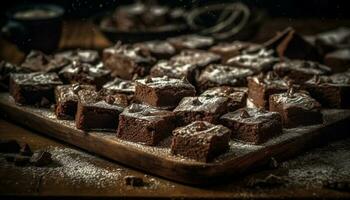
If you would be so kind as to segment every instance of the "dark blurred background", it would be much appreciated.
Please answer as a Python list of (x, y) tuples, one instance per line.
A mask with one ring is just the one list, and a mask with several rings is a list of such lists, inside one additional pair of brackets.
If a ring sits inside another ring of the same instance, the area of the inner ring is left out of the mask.
[[(264, 8), (271, 17), (294, 17), (298, 18), (302, 17), (323, 18), (350, 18), (350, 13), (348, 3), (350, 1), (342, 0), (243, 0), (241, 1), (253, 7)], [(6, 5), (2, 5), (0, 9), (2, 14), (8, 9), (13, 6), (21, 4), (34, 3), (54, 3), (63, 6), (66, 10), (66, 17), (73, 18), (77, 17), (86, 18), (98, 12), (111, 9), (119, 5), (133, 3), (133, 1), (123, 0), (50, 0), (13, 0), (9, 1), (6, 1)], [(179, 6), (185, 8), (189, 8), (212, 3), (223, 3), (234, 2), (234, 0), (161, 0), (147, 0), (149, 1), (174, 6)]]

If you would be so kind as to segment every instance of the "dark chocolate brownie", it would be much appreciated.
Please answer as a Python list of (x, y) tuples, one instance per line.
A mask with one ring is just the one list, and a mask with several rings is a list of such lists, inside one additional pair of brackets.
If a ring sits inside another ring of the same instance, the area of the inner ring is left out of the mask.
[(236, 56), (229, 59), (226, 63), (227, 65), (231, 65), (236, 67), (249, 69), (257, 73), (263, 72), (272, 69), (273, 65), (279, 61), (279, 59), (273, 56), (273, 51), (262, 48), (263, 49), (258, 49), (255, 51)]
[(10, 74), (13, 73), (27, 73), (31, 72), (29, 69), (17, 66), (17, 65), (9, 63), (9, 62), (4, 61), (0, 61), (0, 91), (3, 90), (8, 90), (9, 84)]
[(155, 77), (160, 77), (167, 76), (171, 78), (177, 78), (181, 79), (184, 77), (192, 83), (194, 82), (194, 78), (196, 73), (197, 73), (196, 66), (192, 64), (188, 64), (172, 62), (171, 61), (161, 60), (154, 66), (152, 68), (150, 72), (150, 76)]
[(336, 29), (321, 33), (316, 35), (315, 43), (319, 48), (322, 54), (325, 54), (331, 51), (338, 50), (336, 49), (350, 48), (350, 28), (345, 27), (341, 27)]
[(21, 66), (30, 70), (30, 71), (41, 72), (57, 72), (65, 66), (69, 64), (69, 60), (62, 57), (55, 57), (47, 55), (39, 51), (33, 50), (26, 56), (26, 57)]
[(24, 74), (20, 73), (16, 74), (11, 74), (10, 79), (10, 94), (14, 99), (16, 103), (27, 105), (32, 105), (43, 106), (45, 107), (50, 105), (50, 103), (54, 102), (54, 90), (55, 86), (63, 84), (56, 73), (49, 73), (35, 72), (31, 73)]
[(209, 162), (219, 155), (225, 153), (229, 149), (230, 131), (229, 129), (221, 125), (216, 125), (203, 121), (196, 121), (184, 127), (177, 128), (173, 132), (173, 136), (171, 146), (171, 153), (175, 155), (179, 155), (193, 159), (202, 162)]
[(175, 128), (176, 118), (173, 112), (164, 110), (160, 110), (146, 105), (138, 104), (132, 104), (122, 112), (119, 117), (119, 124), (117, 133), (117, 137), (121, 139), (153, 146), (158, 144), (161, 140), (170, 135), (172, 130)]
[(56, 87), (55, 90), (55, 96), (56, 102), (55, 113), (57, 118), (60, 119), (74, 119), (76, 113), (78, 100), (78, 92), (83, 89), (86, 90), (93, 90), (97, 89), (94, 86), (90, 85), (85, 85), (74, 84), (70, 85), (61, 85)]
[(176, 51), (174, 47), (168, 42), (166, 41), (156, 40), (154, 41), (149, 41), (135, 44), (135, 45), (145, 49), (150, 52), (152, 56), (158, 59), (167, 59), (174, 55), (175, 55)]
[(84, 63), (95, 64), (96, 64), (99, 62), (100, 58), (98, 51), (94, 50), (82, 50), (78, 49), (76, 50), (72, 50), (56, 53), (54, 56), (57, 58), (63, 58), (67, 59), (71, 61), (77, 60)]
[(320, 56), (316, 47), (312, 44), (307, 41), (292, 28), (290, 27), (289, 27), (284, 30), (280, 32), (277, 33), (275, 37), (272, 38), (264, 44), (265, 47), (269, 49), (273, 49), (277, 52), (278, 56), (282, 59), (286, 58), (295, 59), (300, 59), (313, 60), (317, 61), (320, 60)]
[(268, 109), (269, 96), (273, 94), (280, 93), (287, 91), (288, 87), (288, 81), (284, 79), (279, 78), (274, 72), (270, 71), (266, 75), (262, 74), (247, 78), (248, 82), (248, 97), (252, 103), (258, 107)]
[(197, 120), (202, 121), (207, 121), (211, 123), (217, 123), (219, 117), (223, 114), (228, 111), (228, 105), (229, 99), (225, 97), (203, 96), (198, 97), (186, 97), (182, 99), (178, 106), (174, 109), (174, 113), (179, 117), (180, 124), (185, 125)]
[(265, 142), (269, 140), (269, 139), (282, 133), (282, 122), (280, 114), (276, 112), (270, 112), (262, 109), (252, 108), (242, 108), (232, 112), (228, 113), (224, 115), (220, 118), (222, 123), (226, 126), (231, 129), (232, 133), (232, 138), (246, 142), (256, 144), (260, 144)]
[(348, 49), (343, 49), (332, 52), (325, 55), (324, 60), (325, 65), (329, 66), (332, 70), (332, 71), (336, 73), (338, 72), (342, 72), (346, 71), (350, 69), (350, 48)]
[(209, 51), (221, 56), (222, 60), (222, 63), (226, 63), (227, 60), (231, 58), (239, 55), (243, 53), (242, 52), (246, 50), (253, 49), (261, 48), (261, 45), (253, 43), (246, 42), (240, 41), (235, 41), (231, 43), (220, 43), (210, 48)]
[(84, 63), (79, 61), (80, 60), (74, 60), (71, 64), (63, 68), (59, 73), (59, 75), (64, 82), (67, 83), (76, 83), (85, 84), (96, 85), (97, 88), (101, 88), (106, 82), (110, 80), (110, 70), (106, 69), (102, 63), (101, 62), (95, 65), (95, 64)]
[(77, 128), (85, 131), (96, 130), (116, 130), (118, 126), (118, 118), (119, 114), (123, 111), (123, 107), (119, 104), (113, 101), (106, 100), (104, 96), (99, 95), (99, 93), (95, 91), (91, 90), (80, 90), (78, 93), (78, 102), (76, 115), (75, 120)]
[(208, 66), (201, 72), (201, 73), (197, 79), (197, 85), (200, 91), (203, 91), (207, 89), (212, 87), (223, 86), (245, 86), (246, 84), (246, 77), (253, 75), (253, 71), (249, 69), (239, 68), (227, 65), (217, 64), (213, 64)]
[(195, 96), (196, 92), (194, 87), (185, 79), (176, 79), (165, 76), (163, 77), (156, 77), (154, 78), (148, 77), (144, 79), (136, 80), (135, 96), (134, 97), (136, 101), (143, 102), (152, 106), (167, 108), (172, 108), (176, 107), (180, 100), (184, 97), (191, 96)]
[(186, 49), (207, 49), (214, 44), (214, 39), (210, 37), (205, 36), (193, 35), (183, 35), (185, 36), (181, 36), (170, 38), (167, 41), (171, 43), (175, 48), (178, 52), (179, 51)]
[(331, 69), (328, 67), (324, 65), (317, 63), (318, 62), (299, 60), (290, 60), (292, 61), (288, 61), (277, 63), (273, 68), (273, 69), (280, 77), (284, 77), (286, 76), (290, 79), (294, 81), (294, 83), (301, 84), (310, 79), (315, 75), (325, 75), (330, 73)]
[(233, 111), (246, 106), (248, 88), (242, 87), (236, 87), (223, 86), (219, 87), (215, 87), (207, 90), (203, 92), (200, 96), (211, 96), (226, 97), (229, 99), (228, 103), (228, 107), (229, 111)]
[(185, 51), (181, 51), (181, 53), (177, 55), (172, 57), (170, 60), (171, 62), (187, 64), (191, 64), (196, 66), (199, 68), (203, 68), (208, 65), (211, 64), (216, 63), (220, 63), (221, 59), (221, 58), (219, 55), (209, 52), (198, 50), (183, 50)]
[(311, 96), (321, 103), (322, 107), (335, 108), (350, 108), (350, 75), (342, 73), (338, 73), (340, 74), (336, 74), (329, 76), (316, 76), (305, 83), (303, 87), (309, 92)]
[(112, 72), (112, 76), (117, 76), (124, 79), (130, 80), (136, 77), (142, 77), (148, 74), (150, 69), (156, 61), (151, 55), (149, 51), (143, 48), (133, 45), (121, 45), (118, 43), (113, 47), (111, 47), (103, 50), (103, 62)]
[(281, 115), (284, 127), (288, 128), (292, 128), (303, 125), (309, 125), (322, 123), (323, 121), (322, 113), (320, 111), (321, 105), (314, 99), (307, 94), (303, 92), (295, 92), (292, 86), (287, 92), (278, 94), (271, 95), (269, 99), (269, 111), (279, 112)]

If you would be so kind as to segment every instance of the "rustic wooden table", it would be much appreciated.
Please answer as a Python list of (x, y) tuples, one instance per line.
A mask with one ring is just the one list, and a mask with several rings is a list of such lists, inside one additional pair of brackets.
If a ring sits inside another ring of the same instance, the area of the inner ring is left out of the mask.
[[(279, 163), (279, 167), (273, 168), (266, 166), (248, 174), (233, 178), (231, 181), (213, 186), (194, 187), (180, 184), (142, 173), (95, 155), (88, 154), (74, 147), (44, 136), (9, 122), (2, 116), (0, 120), (0, 139), (15, 139), (22, 143), (28, 143), (33, 150), (45, 149), (51, 152), (55, 161), (54, 166), (44, 168), (30, 167), (17, 167), (5, 161), (4, 157), (0, 154), (0, 195), (17, 195), (35, 198), (39, 196), (44, 197), (73, 197), (77, 196), (84, 197), (116, 197), (133, 198), (137, 197), (162, 198), (207, 198), (211, 199), (224, 198), (295, 198), (299, 197), (308, 198), (350, 198), (350, 192), (328, 189), (323, 187), (323, 181), (350, 180), (350, 139), (332, 142), (331, 144), (310, 151), (289, 161)], [(74, 48), (103, 48), (112, 44), (94, 27), (88, 23), (74, 22), (65, 22), (60, 47), (61, 49)], [(350, 20), (301, 20), (280, 19), (267, 21), (254, 40), (263, 41), (274, 34), (275, 30), (280, 30), (290, 25), (295, 27), (305, 34), (311, 34), (343, 25), (350, 26)], [(0, 57), (13, 62), (20, 62), (24, 55), (13, 45), (1, 39), (0, 46)], [(253, 180), (262, 179), (271, 174), (282, 177), (286, 180), (285, 184), (259, 188), (253, 188), (246, 186)], [(144, 178), (146, 185), (142, 187), (125, 186), (123, 179), (125, 175), (136, 175)]]

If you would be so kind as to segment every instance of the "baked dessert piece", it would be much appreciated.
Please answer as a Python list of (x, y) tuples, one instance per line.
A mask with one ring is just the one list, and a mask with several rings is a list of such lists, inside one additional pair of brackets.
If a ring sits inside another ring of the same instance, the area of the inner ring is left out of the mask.
[(227, 60), (231, 58), (242, 54), (245, 50), (250, 51), (253, 49), (256, 49), (261, 48), (261, 45), (253, 43), (246, 42), (240, 41), (233, 41), (235, 42), (227, 43), (220, 43), (210, 48), (209, 51), (221, 56), (223, 65)]
[(110, 80), (110, 70), (106, 69), (102, 63), (99, 63), (95, 65), (87, 63), (83, 63), (77, 60), (74, 60), (71, 64), (63, 68), (59, 73), (60, 78), (66, 83), (71, 83), (71, 84), (75, 83), (86, 84), (95, 85), (98, 89), (109, 80)]
[(321, 33), (316, 35), (315, 43), (318, 47), (323, 55), (331, 51), (337, 50), (338, 49), (349, 48), (350, 46), (350, 28), (345, 27), (341, 27), (336, 29)]
[(173, 136), (171, 146), (171, 153), (175, 155), (179, 155), (193, 159), (202, 162), (209, 162), (219, 155), (224, 153), (228, 150), (229, 146), (230, 134), (230, 130), (222, 125), (216, 125), (203, 121), (196, 121), (184, 127), (177, 128), (173, 132)]
[(330, 73), (331, 69), (328, 67), (324, 65), (317, 63), (318, 62), (299, 60), (290, 60), (292, 61), (288, 61), (277, 63), (273, 68), (273, 69), (280, 77), (284, 77), (286, 76), (290, 79), (294, 81), (294, 83), (301, 84), (310, 79), (315, 75), (325, 75)]
[(207, 66), (201, 73), (197, 79), (197, 86), (201, 92), (207, 89), (212, 87), (223, 86), (245, 86), (246, 84), (246, 77), (253, 75), (253, 71), (249, 69), (239, 68), (231, 66), (219, 64), (214, 64)]
[(106, 101), (105, 97), (99, 95), (96, 91), (90, 90), (80, 90), (78, 93), (78, 99), (77, 110), (75, 120), (76, 124), (76, 128), (86, 131), (95, 130), (116, 130), (118, 126), (118, 118), (119, 114), (123, 111), (123, 107), (117, 103), (113, 102)]
[(153, 107), (147, 105), (137, 104), (132, 104), (122, 112), (119, 117), (119, 126), (117, 132), (117, 137), (121, 139), (144, 144), (152, 146), (157, 145), (161, 140), (170, 135), (172, 130), (175, 128), (176, 118), (173, 112), (164, 110), (160, 110)]
[(175, 49), (169, 42), (165, 41), (157, 40), (153, 40), (155, 41), (149, 41), (135, 44), (135, 45), (145, 49), (150, 52), (151, 56), (152, 56), (158, 59), (169, 59), (171, 56), (175, 55), (176, 51)]
[(294, 59), (300, 59), (313, 60), (317, 61), (320, 60), (320, 56), (317, 49), (314, 45), (310, 43), (306, 40), (300, 35), (291, 27), (289, 27), (284, 30), (280, 32), (277, 33), (276, 36), (264, 43), (264, 46), (269, 49), (274, 49), (275, 51), (281, 59), (287, 58)]
[(172, 111), (177, 115), (179, 119), (180, 124), (186, 125), (194, 121), (206, 121), (212, 123), (217, 123), (220, 116), (226, 112), (227, 112), (229, 99), (225, 97), (201, 96), (199, 97), (187, 97), (183, 98), (177, 107)]
[(100, 91), (100, 95), (101, 94), (105, 96), (112, 96), (115, 98), (120, 99), (120, 101), (125, 102), (121, 105), (125, 105), (127, 106), (133, 101), (135, 90), (135, 82), (133, 81), (120, 79), (120, 78), (117, 77), (112, 80), (113, 81), (108, 82), (104, 85)]
[(248, 82), (248, 97), (252, 102), (255, 106), (267, 109), (269, 108), (269, 96), (273, 94), (280, 93), (284, 92), (288, 90), (288, 84), (289, 84), (287, 80), (279, 78), (274, 72), (271, 71), (266, 74), (267, 75), (261, 74), (247, 78)]
[(332, 70), (332, 71), (336, 73), (339, 72), (343, 72), (348, 70), (349, 68), (350, 70), (350, 49), (341, 49), (327, 54), (325, 55), (324, 60), (325, 65), (329, 66)]
[(117, 76), (123, 79), (131, 80), (136, 77), (142, 77), (148, 74), (150, 69), (156, 61), (151, 55), (151, 53), (147, 50), (138, 46), (132, 45), (122, 45), (118, 43), (114, 46), (103, 50), (103, 62), (105, 66), (111, 70), (113, 76)]
[(65, 66), (69, 64), (69, 60), (66, 59), (62, 57), (55, 57), (47, 55), (39, 51), (33, 50), (26, 56), (26, 57), (24, 61), (22, 62), (21, 67), (25, 68), (31, 71), (38, 72), (57, 72)]
[(267, 50), (263, 48), (261, 49), (257, 49), (256, 52), (251, 52), (236, 56), (229, 59), (226, 63), (227, 65), (231, 65), (240, 68), (250, 69), (256, 73), (264, 72), (272, 69), (273, 65), (279, 61), (279, 59), (273, 56), (274, 51), (270, 50)]
[(305, 83), (303, 87), (309, 92), (311, 96), (321, 103), (322, 107), (335, 108), (350, 108), (350, 75), (342, 73), (338, 73), (340, 74), (336, 74), (329, 76), (315, 76), (311, 79)]
[(20, 67), (14, 64), (4, 61), (0, 61), (0, 91), (3, 90), (8, 90), (9, 84), (10, 74), (13, 73), (27, 73), (31, 72), (29, 69)]
[(205, 36), (193, 35), (186, 35), (182, 36), (179, 36), (171, 38), (167, 38), (169, 39), (167, 41), (173, 45), (177, 51), (180, 51), (186, 49), (203, 49), (203, 50), (207, 49), (214, 44), (214, 39), (210, 37)]
[(282, 133), (282, 122), (280, 114), (276, 112), (270, 112), (263, 109), (251, 108), (242, 108), (232, 112), (228, 113), (224, 115), (220, 118), (222, 123), (227, 127), (231, 129), (232, 133), (232, 138), (242, 141), (254, 144), (260, 144), (265, 142), (269, 140), (269, 139)]
[(153, 66), (150, 72), (150, 76), (153, 77), (160, 77), (167, 76), (171, 78), (176, 78), (181, 79), (185, 77), (188, 80), (192, 83), (194, 82), (194, 79), (197, 72), (197, 68), (196, 66), (192, 64), (178, 63), (170, 61), (164, 60), (160, 60), (157, 64)]
[(57, 118), (60, 119), (74, 119), (76, 113), (78, 100), (78, 92), (81, 90), (93, 90), (93, 92), (96, 88), (91, 85), (87, 85), (74, 84), (70, 85), (60, 85), (55, 88), (55, 98), (56, 102), (55, 113)]
[(26, 105), (49, 106), (54, 100), (54, 90), (55, 86), (63, 84), (56, 73), (51, 73), (35, 72), (33, 73), (29, 73), (25, 74), (19, 73), (15, 74), (11, 74), (10, 79), (10, 94), (14, 99), (16, 103)]
[(165, 76), (163, 77), (156, 77), (154, 78), (148, 77), (144, 79), (136, 80), (135, 95), (134, 97), (136, 101), (142, 102), (153, 106), (165, 108), (172, 108), (176, 107), (180, 100), (184, 97), (191, 96), (195, 96), (196, 91), (194, 87), (185, 79), (176, 79)]
[(54, 57), (57, 58), (63, 58), (67, 59), (71, 61), (77, 60), (83, 63), (96, 64), (99, 62), (100, 58), (98, 51), (94, 50), (85, 50), (75, 49), (77, 50), (72, 50), (60, 52), (55, 54)]
[(293, 128), (299, 126), (317, 124), (322, 123), (323, 121), (322, 113), (320, 111), (321, 106), (316, 100), (311, 97), (306, 93), (302, 92), (295, 92), (292, 86), (287, 92), (278, 94), (271, 95), (269, 99), (269, 111), (279, 112), (281, 115), (284, 127), (289, 128)]
[(216, 63), (220, 63), (221, 59), (222, 58), (218, 55), (210, 52), (198, 50), (183, 50), (185, 51), (181, 51), (181, 53), (172, 57), (170, 60), (170, 61), (175, 63), (190, 64), (194, 65), (200, 69), (201, 69), (210, 64)]
[(214, 97), (216, 96), (221, 97), (225, 97), (229, 99), (228, 102), (228, 107), (229, 111), (233, 111), (246, 106), (248, 88), (242, 87), (236, 87), (222, 86), (220, 87), (215, 87), (207, 90), (203, 92), (200, 96), (205, 96)]

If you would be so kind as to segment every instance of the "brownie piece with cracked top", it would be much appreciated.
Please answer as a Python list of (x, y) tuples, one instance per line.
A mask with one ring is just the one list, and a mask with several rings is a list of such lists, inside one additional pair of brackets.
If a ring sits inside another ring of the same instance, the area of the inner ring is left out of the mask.
[(164, 110), (157, 109), (153, 107), (147, 105), (139, 104), (132, 104), (122, 112), (119, 117), (119, 124), (117, 132), (117, 137), (121, 139), (129, 141), (143, 144), (152, 146), (156, 145), (163, 139), (170, 135), (172, 130), (176, 127), (176, 118), (173, 112)]
[(224, 153), (228, 150), (229, 146), (230, 134), (230, 130), (222, 125), (215, 125), (208, 122), (202, 121), (196, 121), (186, 126), (177, 128), (173, 132), (173, 136), (171, 146), (171, 153), (175, 155), (179, 155), (196, 160), (202, 162), (209, 162), (219, 155)]
[(69, 64), (70, 63), (68, 59), (61, 57), (56, 57), (42, 53), (41, 51), (32, 50), (26, 57), (24, 61), (22, 62), (21, 67), (22, 67), (34, 72), (57, 72), (65, 66)]

